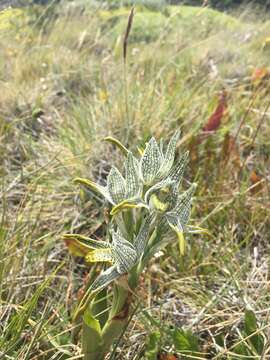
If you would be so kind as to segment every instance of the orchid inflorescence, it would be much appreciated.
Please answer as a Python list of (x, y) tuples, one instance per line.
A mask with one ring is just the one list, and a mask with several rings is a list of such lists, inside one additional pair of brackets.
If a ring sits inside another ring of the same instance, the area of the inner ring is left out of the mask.
[[(69, 248), (76, 248), (76, 254), (84, 256), (87, 263), (100, 262), (107, 262), (111, 265), (104, 271), (99, 274), (89, 287), (76, 313), (81, 314), (95, 297), (99, 293), (111, 283), (120, 284), (120, 280), (125, 279), (127, 291), (132, 290), (137, 286), (137, 280), (144, 268), (157, 252), (170, 241), (169, 231), (175, 232), (179, 241), (180, 255), (184, 256), (185, 246), (184, 232), (192, 232), (192, 228), (187, 225), (190, 215), (192, 198), (196, 185), (192, 184), (185, 192), (180, 193), (180, 186), (188, 159), (188, 152), (176, 156), (177, 143), (180, 135), (177, 130), (166, 147), (162, 139), (159, 144), (153, 136), (146, 145), (144, 150), (140, 150), (141, 155), (139, 159), (116, 139), (109, 137), (105, 139), (120, 148), (125, 157), (124, 168), (124, 175), (113, 165), (107, 177), (107, 185), (103, 186), (87, 179), (77, 177), (74, 182), (82, 185), (89, 190), (103, 197), (110, 209), (109, 234), (107, 241), (97, 240), (78, 234), (65, 234), (64, 238)], [(101, 344), (104, 343), (106, 336), (102, 333), (108, 331), (111, 335), (114, 324), (112, 320), (116, 317), (113, 310), (114, 317), (109, 315), (110, 323), (102, 330), (98, 325)], [(90, 355), (84, 359), (91, 359), (96, 357)], [(91, 321), (87, 321), (88, 326), (92, 326)], [(115, 301), (118, 307), (119, 301)], [(115, 327), (117, 333), (119, 328)]]

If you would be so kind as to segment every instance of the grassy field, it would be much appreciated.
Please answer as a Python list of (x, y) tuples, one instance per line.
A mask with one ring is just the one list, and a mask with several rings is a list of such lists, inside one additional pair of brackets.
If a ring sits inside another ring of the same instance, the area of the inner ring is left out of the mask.
[(0, 260), (0, 358), (9, 360), (82, 359), (80, 344), (73, 345), (71, 341), (71, 313), (83, 288), (88, 269), (81, 259), (70, 256), (60, 235), (72, 230), (99, 238), (104, 235), (103, 204), (94, 196), (80, 190), (72, 181), (77, 176), (87, 177), (103, 183), (112, 163), (120, 167), (123, 160), (117, 150), (101, 140), (108, 135), (115, 136), (133, 150), (147, 141), (151, 135), (167, 140), (177, 128), (182, 132), (179, 151), (190, 150), (189, 170), (185, 175), (186, 182), (195, 180), (198, 184), (191, 223), (207, 228), (211, 235), (189, 235), (185, 258), (180, 257), (176, 242), (161, 251), (141, 278), (136, 315), (108, 359), (270, 359), (270, 281), (269, 276), (270, 204), (269, 200), (270, 138), (270, 37), (270, 21), (264, 21), (250, 9), (232, 16), (206, 8), (164, 6), (154, 11), (137, 6), (129, 43), (125, 75), (122, 54), (122, 41), (130, 8), (110, 9), (96, 7), (94, 3), (86, 7), (70, 4), (56, 7), (9, 10), (0, 13), (0, 83), (0, 163), (1, 185)]

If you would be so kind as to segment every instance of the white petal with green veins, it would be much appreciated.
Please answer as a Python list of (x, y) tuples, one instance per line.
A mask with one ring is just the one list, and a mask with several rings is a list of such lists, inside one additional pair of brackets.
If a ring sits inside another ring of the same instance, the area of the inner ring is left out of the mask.
[(125, 168), (126, 188), (125, 198), (128, 199), (135, 197), (139, 194), (140, 190), (140, 184), (138, 170), (138, 165), (136, 164), (136, 160), (131, 152), (128, 152), (128, 155), (126, 161)]
[(116, 268), (116, 266), (112, 266), (100, 274), (93, 283), (90, 288), (90, 291), (96, 293), (100, 291), (106, 287), (113, 281), (119, 277), (120, 275)]
[(156, 138), (151, 138), (148, 144), (147, 145), (142, 158), (141, 159), (140, 166), (141, 176), (145, 184), (146, 184), (150, 185), (153, 181), (155, 178), (157, 173), (158, 173), (161, 163), (161, 159), (162, 159), (160, 151), (157, 143), (155, 139)]
[(113, 241), (112, 244), (112, 252), (118, 272), (121, 274), (127, 273), (135, 264), (137, 260), (137, 253), (133, 245), (119, 234), (113, 231), (112, 234)]
[(113, 167), (112, 167), (109, 174), (107, 178), (107, 186), (110, 196), (115, 204), (119, 203), (125, 199), (125, 195), (126, 187), (125, 180), (117, 168)]
[(148, 238), (150, 229), (150, 225), (153, 217), (151, 216), (153, 215), (149, 215), (145, 220), (145, 221), (141, 227), (139, 232), (137, 236), (134, 241), (134, 246), (137, 252), (137, 255), (138, 259), (140, 258), (144, 251)]
[(180, 136), (180, 132), (178, 131), (176, 131), (169, 143), (163, 160), (159, 171), (157, 175), (157, 177), (161, 177), (167, 175), (171, 168), (174, 162), (175, 156), (176, 147), (178, 140)]
[(168, 176), (174, 181), (178, 182), (179, 184), (182, 179), (188, 160), (189, 151), (180, 156), (180, 158), (176, 165), (173, 166), (170, 171)]
[(192, 202), (192, 197), (194, 193), (197, 186), (196, 184), (192, 184), (190, 188), (180, 196), (178, 198), (177, 203), (173, 211), (177, 213), (178, 218), (179, 218), (183, 228), (185, 228), (185, 226), (188, 222), (190, 215), (191, 208)]
[(163, 153), (164, 145), (164, 141), (162, 137), (159, 142), (159, 146), (162, 157), (162, 161), (164, 158)]

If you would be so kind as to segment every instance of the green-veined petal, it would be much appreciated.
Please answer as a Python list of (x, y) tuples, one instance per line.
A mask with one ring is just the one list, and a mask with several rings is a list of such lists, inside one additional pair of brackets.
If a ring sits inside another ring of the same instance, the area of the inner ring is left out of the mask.
[(174, 162), (175, 156), (176, 146), (180, 136), (180, 132), (178, 131), (177, 130), (171, 139), (166, 150), (166, 152), (160, 168), (157, 175), (158, 178), (162, 178), (162, 177), (167, 175), (169, 172)]
[(187, 153), (182, 154), (176, 165), (173, 166), (170, 171), (168, 176), (174, 181), (180, 184), (188, 161), (189, 152), (185, 152)]
[(137, 255), (138, 259), (140, 258), (143, 253), (148, 240), (151, 222), (153, 218), (152, 214), (151, 216), (150, 214), (145, 220), (142, 226), (141, 227), (139, 232), (137, 236), (134, 241), (134, 246), (137, 252)]
[(194, 193), (197, 186), (196, 184), (192, 184), (188, 190), (178, 197), (176, 206), (173, 210), (177, 215), (180, 220), (183, 229), (185, 229), (185, 226), (188, 222), (190, 215), (191, 208), (192, 202), (192, 197)]
[(121, 274), (127, 273), (135, 264), (137, 260), (137, 253), (134, 247), (130, 242), (123, 238), (120, 234), (113, 231), (112, 232), (112, 236), (113, 240), (112, 245), (112, 252), (118, 272)]
[(118, 278), (121, 274), (118, 273), (116, 266), (111, 266), (113, 267), (110, 267), (99, 275), (93, 283), (90, 288), (90, 291), (96, 293), (100, 292), (100, 291), (106, 287), (113, 281)]
[(107, 188), (109, 192), (110, 196), (115, 204), (119, 203), (125, 199), (125, 191), (126, 187), (125, 180), (117, 168), (113, 167), (112, 167), (109, 174), (107, 178)]
[(145, 184), (150, 185), (153, 181), (155, 178), (157, 173), (158, 173), (161, 163), (161, 154), (157, 143), (155, 139), (156, 138), (151, 138), (147, 145), (143, 155), (141, 159), (140, 166), (141, 176)]
[(162, 157), (162, 159), (164, 159), (163, 155), (164, 145), (164, 141), (162, 137), (159, 142), (159, 146)]
[(140, 184), (138, 170), (138, 164), (136, 163), (137, 159), (135, 158), (131, 152), (128, 152), (128, 155), (126, 160), (125, 169), (126, 189), (125, 198), (128, 199), (135, 197), (139, 194), (140, 190)]

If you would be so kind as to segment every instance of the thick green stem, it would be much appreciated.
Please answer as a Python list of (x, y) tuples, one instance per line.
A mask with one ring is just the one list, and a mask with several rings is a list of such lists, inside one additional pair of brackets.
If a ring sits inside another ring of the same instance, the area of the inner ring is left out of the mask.
[(130, 310), (130, 306), (132, 295), (128, 288), (121, 285), (116, 284), (114, 290), (114, 297), (112, 307), (109, 318), (104, 327), (102, 331), (102, 336), (106, 344), (110, 339), (114, 340), (116, 338), (120, 335), (123, 328), (126, 324), (128, 320)]
[[(133, 292), (137, 285), (137, 276), (129, 276), (129, 284), (119, 283), (114, 285), (114, 295), (111, 310), (107, 321), (103, 328), (99, 330), (97, 324), (97, 320), (88, 316), (88, 324), (84, 324), (83, 329), (83, 342), (84, 360), (103, 360), (113, 344), (121, 335), (124, 331), (130, 318), (131, 313), (131, 309), (130, 305), (133, 297)], [(97, 337), (97, 332), (99, 333)]]

